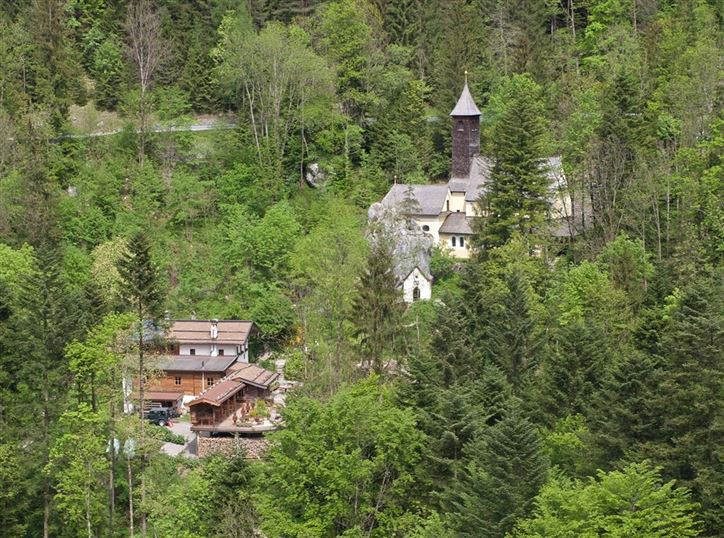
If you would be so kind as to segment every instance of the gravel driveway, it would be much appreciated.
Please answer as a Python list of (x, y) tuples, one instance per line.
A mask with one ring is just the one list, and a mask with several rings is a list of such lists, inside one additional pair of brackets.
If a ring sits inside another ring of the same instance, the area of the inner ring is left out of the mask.
[(179, 445), (172, 443), (164, 443), (161, 448), (161, 451), (170, 456), (175, 456), (182, 454), (187, 457), (196, 457), (196, 435), (190, 430), (191, 426), (189, 422), (175, 420), (170, 430), (174, 433), (182, 436), (186, 439), (186, 443), (183, 445)]

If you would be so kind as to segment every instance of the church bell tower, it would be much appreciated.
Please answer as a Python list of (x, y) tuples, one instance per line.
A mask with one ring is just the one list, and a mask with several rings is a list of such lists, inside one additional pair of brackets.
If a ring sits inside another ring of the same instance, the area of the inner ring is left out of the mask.
[(450, 114), (452, 118), (452, 177), (468, 177), (470, 170), (471, 162), (474, 156), (478, 155), (480, 150), (480, 135), (479, 130), (481, 113), (474, 101), (468, 88), (466, 71), (466, 79), (464, 87), (456, 105)]

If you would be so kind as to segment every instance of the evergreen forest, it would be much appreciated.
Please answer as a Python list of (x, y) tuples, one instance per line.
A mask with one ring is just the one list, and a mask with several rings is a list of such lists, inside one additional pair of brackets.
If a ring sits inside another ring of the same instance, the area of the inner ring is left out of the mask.
[[(724, 116), (722, 112), (722, 2), (703, 0), (0, 0), (0, 535), (9, 538), (355, 538), (714, 537), (724, 535)], [(270, 447), (264, 458), (170, 456), (159, 449), (175, 435), (124, 409), (127, 379), (153, 375), (155, 355), (147, 339), (168, 319), (252, 319), (260, 329), (256, 356), (267, 369), (283, 358), (285, 378), (301, 382), (287, 394), (283, 428), (269, 435)], [(370, 242), (367, 212), (395, 184), (445, 183), (451, 175), (451, 112), (466, 81), (481, 111), (480, 152), (495, 161), (488, 213), (474, 229), (474, 257), (461, 261), (440, 247), (431, 255), (432, 300), (405, 304), (392, 267), (391, 238)], [(565, 240), (546, 233), (546, 188), (542, 163), (560, 155), (569, 196), (590, 207), (590, 226)]]

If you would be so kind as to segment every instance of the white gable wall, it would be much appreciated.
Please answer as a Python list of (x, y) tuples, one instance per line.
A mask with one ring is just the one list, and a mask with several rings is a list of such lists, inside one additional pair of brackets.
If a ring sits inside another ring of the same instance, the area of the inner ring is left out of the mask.
[(220, 348), (224, 350), (224, 356), (236, 357), (239, 353), (239, 359), (243, 362), (248, 362), (248, 346), (238, 346), (230, 344), (219, 344), (197, 343), (195, 344), (181, 344), (179, 347), (179, 355), (186, 356), (190, 356), (192, 348), (195, 352), (194, 355), (203, 356), (218, 356)]
[[(448, 192), (448, 197), (446, 201), (446, 207), (445, 209), (451, 212), (466, 212), (465, 192)], [(449, 210), (447, 207), (447, 202), (449, 202)]]
[[(420, 229), (432, 236), (435, 243), (437, 244), (440, 238), (439, 234), (439, 230), (444, 222), (446, 215), (441, 213), (440, 215), (430, 216), (423, 216), (417, 215), (413, 218), (420, 228)], [(425, 230), (423, 226), (428, 226), (429, 230)]]
[(403, 282), (403, 295), (405, 303), (410, 303), (414, 302), (414, 292), (415, 288), (418, 288), (420, 293), (419, 300), (429, 300), (431, 297), (431, 283), (418, 268), (415, 268)]

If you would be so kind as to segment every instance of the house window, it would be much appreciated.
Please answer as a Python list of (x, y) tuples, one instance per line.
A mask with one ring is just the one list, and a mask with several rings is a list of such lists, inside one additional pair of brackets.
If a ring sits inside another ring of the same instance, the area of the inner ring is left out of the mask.
[(459, 241), (460, 247), (464, 247), (465, 246), (464, 243), (464, 237), (461, 236), (459, 239)]
[(420, 298), (420, 291), (419, 287), (416, 286), (413, 290), (413, 302), (418, 301)]
[(224, 349), (219, 349), (218, 351), (218, 355), (220, 356), (224, 356)]
[(425, 232), (429, 232), (430, 230), (430, 229), (429, 225), (424, 225), (423, 224), (422, 229)]
[(446, 210), (449, 211), (450, 211), (450, 202), (448, 199), (446, 202)]
[(212, 377), (207, 377), (206, 379), (206, 383), (207, 387), (209, 387), (214, 384), (214, 378)]
[(454, 235), (451, 239), (451, 241), (452, 247), (456, 247), (456, 238)]
[(182, 381), (180, 376), (176, 376), (175, 379), (175, 385), (181, 385)]
[(196, 354), (196, 350), (193, 348), (191, 348), (189, 352), (190, 352), (190, 355), (194, 355)]

